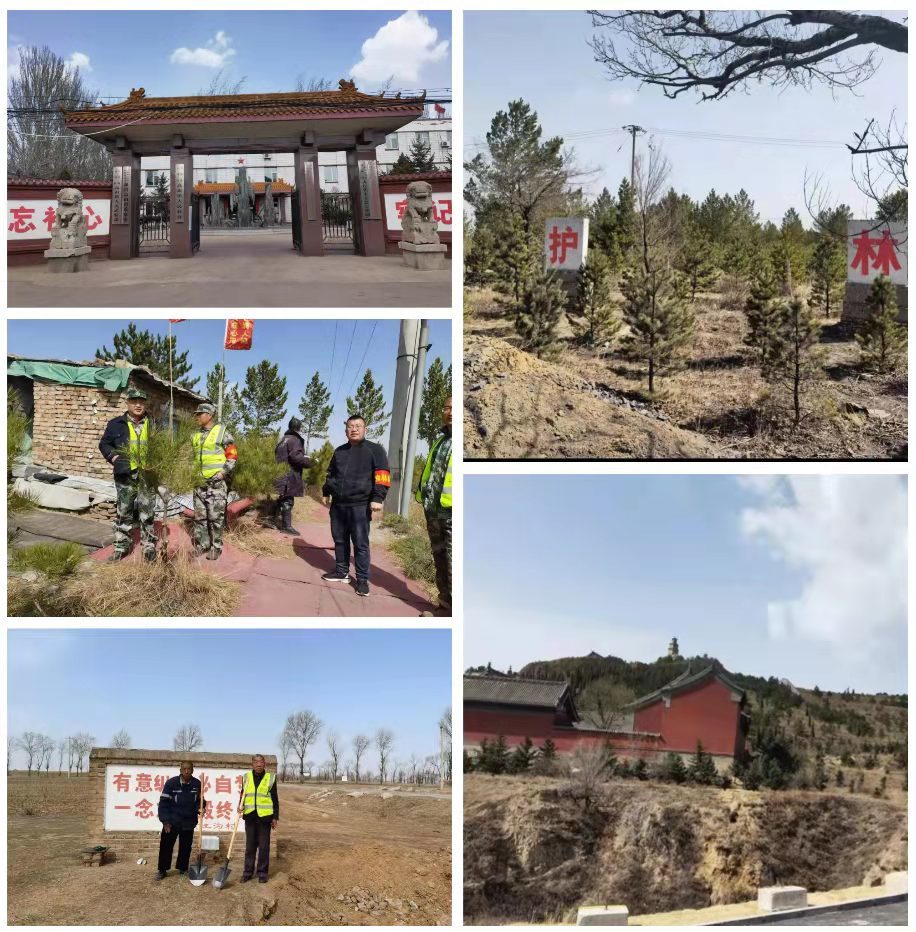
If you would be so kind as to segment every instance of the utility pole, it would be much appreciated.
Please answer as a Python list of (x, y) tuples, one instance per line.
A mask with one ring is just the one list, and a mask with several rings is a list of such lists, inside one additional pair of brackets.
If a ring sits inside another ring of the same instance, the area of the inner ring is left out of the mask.
[(404, 518), (408, 517), (412, 488), (412, 479), (420, 412), (422, 404), (423, 384), (425, 373), (425, 363), (428, 346), (428, 320), (420, 320), (419, 341), (413, 379), (413, 388), (405, 463), (400, 490), (400, 501), (399, 514)]
[(640, 126), (632, 124), (623, 125), (622, 129), (630, 133), (632, 138), (631, 153), (631, 187), (635, 187), (635, 147), (637, 134), (646, 133), (645, 129)]
[(392, 514), (399, 513), (401, 481), (411, 484), (412, 470), (406, 463), (406, 439), (419, 343), (420, 321), (415, 319), (401, 320), (398, 350), (388, 453), (391, 470), (391, 487), (385, 501), (385, 512)]

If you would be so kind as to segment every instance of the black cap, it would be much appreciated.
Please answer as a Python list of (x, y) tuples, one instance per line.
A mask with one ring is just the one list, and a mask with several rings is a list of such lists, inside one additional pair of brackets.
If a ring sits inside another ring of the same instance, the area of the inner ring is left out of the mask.
[(303, 425), (301, 419), (294, 417), (292, 417), (289, 422), (288, 428), (293, 431), (300, 431)]

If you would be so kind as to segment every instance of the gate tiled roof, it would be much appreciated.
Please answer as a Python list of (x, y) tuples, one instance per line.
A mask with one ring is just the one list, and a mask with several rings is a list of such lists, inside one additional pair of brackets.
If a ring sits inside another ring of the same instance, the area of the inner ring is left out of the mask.
[[(221, 194), (232, 194), (236, 192), (236, 184), (232, 182), (197, 182), (194, 187), (195, 193), (200, 195)], [(294, 189), (293, 185), (281, 179), (273, 182), (271, 189), (273, 194), (290, 194)], [(251, 186), (255, 194), (263, 194), (265, 190), (265, 182), (252, 182)]]
[(464, 676), (464, 702), (472, 701), (554, 709), (566, 698), (569, 691), (569, 685), (562, 681), (549, 681), (511, 677)]

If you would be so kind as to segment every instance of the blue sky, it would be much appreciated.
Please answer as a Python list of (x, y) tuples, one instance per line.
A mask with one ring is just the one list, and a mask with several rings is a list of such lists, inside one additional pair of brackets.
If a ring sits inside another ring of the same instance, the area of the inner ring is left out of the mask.
[[(287, 377), (288, 413), (284, 423), (298, 405), (309, 379), (316, 370), (331, 389), (335, 409), (331, 421), (331, 442), (340, 443), (345, 441), (342, 424), (346, 417), (346, 397), (355, 393), (366, 368), (371, 368), (376, 384), (383, 385), (389, 412), (393, 391), (400, 322), (396, 320), (284, 320), (258, 319), (255, 325), (252, 351), (226, 351), (226, 366), (229, 379), (244, 384), (245, 370), (266, 358), (278, 364), (280, 375)], [(80, 360), (93, 359), (97, 349), (113, 347), (112, 336), (129, 325), (130, 320), (84, 320), (60, 319), (49, 326), (48, 321), (12, 320), (8, 322), (8, 350), (14, 354)], [(205, 375), (221, 358), (225, 327), (224, 320), (188, 320), (172, 326), (179, 352), (188, 349), (195, 376), (200, 375), (199, 391), (205, 393)], [(430, 346), (428, 363), (440, 356), (446, 369), (451, 363), (451, 321), (429, 320)], [(168, 331), (167, 321), (135, 320), (137, 326), (165, 336)], [(387, 434), (381, 441), (387, 444)]]
[[(95, 735), (97, 745), (107, 745), (118, 730), (126, 728), (135, 748), (171, 749), (173, 735), (183, 723), (199, 725), (207, 752), (277, 753), (279, 736), (288, 714), (308, 708), (327, 726), (308, 756), (318, 765), (326, 760), (325, 735), (334, 729), (348, 745), (353, 735), (388, 727), (396, 736), (394, 757), (400, 761), (437, 753), (439, 716), (451, 703), (450, 631), (364, 630), (122, 630), (63, 629), (10, 631), (8, 638), (8, 730), (12, 737), (30, 729), (59, 739), (80, 731)], [(258, 678), (245, 683), (252, 656), (264, 659)], [(370, 767), (377, 764), (370, 752)]]
[(684, 656), (710, 654), (738, 673), (788, 678), (798, 686), (892, 692), (906, 690), (906, 481), (896, 477), (794, 477), (787, 479), (668, 476), (465, 477), (465, 666), (487, 663), (518, 669), (528, 661), (585, 655), (591, 651), (649, 662), (664, 654), (671, 636), (677, 636)]
[[(360, 90), (376, 90), (394, 75), (393, 88), (451, 87), (451, 13), (434, 11), (421, 14), (426, 25), (413, 14), (386, 29), (386, 25), (400, 19), (403, 11), (182, 11), (179, 16), (167, 11), (57, 11), (13, 12), (8, 15), (9, 46), (46, 45), (62, 57), (81, 64), (86, 85), (103, 96), (126, 97), (132, 88), (144, 86), (148, 96), (192, 95), (206, 86), (221, 65), (230, 80), (247, 77), (243, 92), (291, 91), (299, 76), (332, 80), (354, 77)], [(364, 56), (362, 43), (373, 40)]]
[[(861, 215), (867, 201), (850, 180), (850, 159), (844, 147), (872, 116), (887, 119), (893, 109), (906, 122), (906, 55), (880, 50), (883, 63), (875, 77), (854, 92), (837, 90), (835, 99), (828, 88), (816, 85), (810, 92), (796, 87), (780, 93), (764, 85), (720, 101), (701, 103), (685, 94), (677, 100), (666, 99), (659, 88), (640, 89), (635, 82), (609, 82), (586, 42), (592, 36), (591, 19), (582, 12), (466, 12), (464, 33), (465, 159), (477, 153), (474, 143), (483, 143), (493, 115), (521, 96), (538, 112), (546, 137), (602, 129), (620, 130), (625, 123), (666, 130), (696, 130), (724, 134), (838, 142), (835, 148), (785, 147), (655, 136), (672, 163), (671, 183), (679, 190), (701, 200), (713, 187), (720, 193), (735, 193), (743, 186), (753, 198), (763, 218), (778, 221), (790, 205), (810, 224), (803, 197), (805, 172), (820, 174), (835, 196)], [(587, 186), (594, 195), (606, 184), (613, 192), (630, 169), (630, 136), (619, 133), (571, 141), (581, 165), (602, 170)], [(646, 147), (646, 135), (637, 144)]]

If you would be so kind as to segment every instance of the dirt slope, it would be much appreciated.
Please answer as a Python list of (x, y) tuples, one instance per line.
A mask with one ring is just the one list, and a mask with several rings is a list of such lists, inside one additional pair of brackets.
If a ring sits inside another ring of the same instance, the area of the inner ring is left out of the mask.
[(9, 780), (8, 920), (11, 925), (437, 925), (450, 923), (451, 881), (450, 799), (425, 797), (420, 793), (383, 799), (377, 795), (349, 796), (338, 788), (328, 792), (314, 786), (281, 785), (282, 819), (278, 834), (278, 858), (271, 863), (269, 884), (240, 884), (243, 847), (235, 846), (229, 883), (220, 891), (210, 884), (197, 888), (173, 872), (162, 882), (154, 881), (155, 859), (143, 866), (125, 858), (97, 869), (80, 865), (79, 849), (94, 842), (79, 801), (87, 780), (41, 777), (42, 792), (34, 791), (39, 778), (16, 775)]
[(888, 871), (906, 868), (906, 811), (885, 801), (844, 794), (788, 792), (768, 793), (621, 781), (607, 784), (601, 797), (587, 809), (563, 793), (563, 781), (545, 778), (488, 777), (465, 775), (464, 872), (465, 922), (479, 924), (527, 921), (559, 921), (582, 903), (623, 903), (635, 914), (699, 907), (755, 899), (758, 886), (794, 883), (815, 891), (878, 881)]
[(621, 395), (599, 389), (570, 369), (535, 358), (498, 338), (466, 334), (464, 350), (465, 404), (465, 456), (472, 458), (706, 458), (718, 455), (712, 446), (700, 436), (684, 430), (644, 410)]

